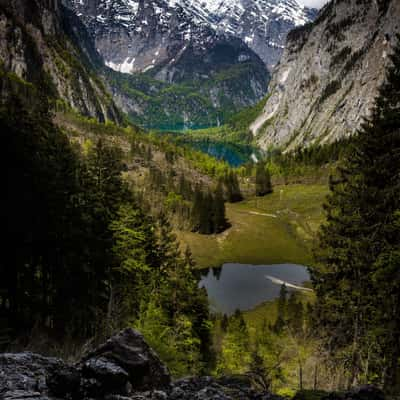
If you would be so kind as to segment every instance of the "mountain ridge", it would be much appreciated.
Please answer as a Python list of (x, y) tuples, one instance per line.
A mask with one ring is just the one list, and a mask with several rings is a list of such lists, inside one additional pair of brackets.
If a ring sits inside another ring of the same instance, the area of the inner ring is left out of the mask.
[(356, 0), (347, 1), (333, 0), (322, 9), (315, 22), (296, 29), (289, 33), (286, 49), (270, 83), (268, 100), (263, 111), (250, 127), (256, 141), (264, 150), (274, 145), (289, 150), (304, 146), (327, 143), (353, 134), (360, 126), (364, 118), (368, 116), (379, 87), (385, 78), (386, 68), (389, 61), (388, 56), (395, 41), (395, 33), (399, 31), (400, 3), (391, 0), (376, 2), (372, 0), (366, 0), (362, 8)]
[[(144, 34), (148, 41), (155, 39), (148, 35), (148, 27), (156, 25), (159, 29), (161, 43), (165, 44), (165, 33), (173, 33), (176, 40), (179, 35), (183, 44), (194, 43), (202, 45), (206, 42), (202, 40), (203, 32), (212, 30), (215, 34), (238, 38), (244, 41), (265, 63), (270, 70), (276, 65), (283, 50), (286, 34), (293, 28), (311, 21), (316, 17), (316, 10), (302, 6), (295, 0), (241, 0), (237, 2), (226, 0), (210, 0), (199, 2), (191, 0), (159, 0), (155, 1), (121, 0), (111, 2), (104, 0), (93, 2), (82, 0), (66, 0), (68, 4), (86, 24), (108, 66), (120, 72), (144, 72), (166, 60), (173, 64), (179, 51), (169, 56), (165, 52), (165, 46), (150, 45), (151, 54), (142, 51), (144, 47), (140, 39)], [(117, 44), (117, 48), (110, 49), (106, 44), (110, 40)], [(180, 22), (179, 29), (175, 32), (174, 23), (177, 18)], [(118, 47), (117, 36), (122, 42), (123, 46)]]
[(68, 5), (84, 23), (109, 69), (105, 73), (110, 89), (113, 93), (119, 107), (135, 122), (147, 127), (159, 129), (179, 129), (212, 126), (217, 126), (238, 110), (258, 102), (265, 95), (269, 79), (269, 74), (261, 58), (253, 51), (241, 39), (228, 34), (217, 32), (205, 24), (196, 24), (186, 10), (181, 7), (172, 7), (165, 0), (147, 1), (142, 2), (118, 0), (111, 2), (103, 0), (96, 3), (70, 0)]

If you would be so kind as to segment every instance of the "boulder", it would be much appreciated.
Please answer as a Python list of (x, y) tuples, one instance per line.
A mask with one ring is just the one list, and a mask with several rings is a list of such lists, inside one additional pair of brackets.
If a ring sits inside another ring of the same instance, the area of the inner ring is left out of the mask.
[(30, 398), (41, 399), (52, 395), (60, 397), (64, 397), (67, 393), (72, 394), (79, 391), (80, 379), (78, 371), (75, 367), (68, 365), (58, 358), (46, 357), (36, 354), (27, 352), (21, 353), (8, 353), (0, 354), (0, 399), (26, 399)]
[(105, 374), (108, 380), (115, 382), (124, 378), (122, 371), (126, 372), (129, 382), (134, 390), (139, 391), (145, 391), (151, 389), (162, 389), (168, 388), (171, 380), (168, 370), (153, 350), (149, 347), (140, 333), (130, 328), (128, 328), (113, 336), (95, 350), (87, 355), (82, 361), (82, 369), (85, 376), (88, 374), (97, 379), (104, 381)]
[(127, 394), (130, 390), (128, 386), (129, 376), (127, 372), (122, 368), (114, 363), (102, 357), (97, 358), (92, 358), (84, 362), (82, 368), (82, 378), (83, 376), (82, 385), (83, 391), (87, 396), (94, 397), (98, 397), (108, 393), (121, 394)]
[[(211, 377), (190, 377), (172, 382), (167, 369), (155, 353), (146, 343), (141, 334), (132, 329), (125, 329), (88, 354), (77, 365), (70, 365), (57, 358), (47, 357), (32, 353), (0, 354), (0, 400), (92, 400), (96, 399), (113, 400), (282, 400), (282, 398), (266, 393), (257, 393), (252, 389), (250, 380), (245, 377), (223, 377), (218, 379)], [(359, 397), (355, 400), (369, 400), (370, 398)]]

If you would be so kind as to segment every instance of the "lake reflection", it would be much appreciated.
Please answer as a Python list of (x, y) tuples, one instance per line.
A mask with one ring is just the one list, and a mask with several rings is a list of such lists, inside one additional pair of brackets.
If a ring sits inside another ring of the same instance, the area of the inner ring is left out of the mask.
[[(268, 265), (255, 265), (235, 264), (227, 263), (220, 268), (204, 271), (199, 285), (206, 288), (213, 311), (229, 314), (232, 314), (236, 309), (247, 310), (265, 301), (272, 300), (279, 296), (280, 286), (276, 281), (284, 281), (294, 285), (301, 286), (303, 282), (308, 281), (310, 277), (306, 267), (300, 265), (290, 264)], [(275, 283), (269, 278), (275, 278)]]

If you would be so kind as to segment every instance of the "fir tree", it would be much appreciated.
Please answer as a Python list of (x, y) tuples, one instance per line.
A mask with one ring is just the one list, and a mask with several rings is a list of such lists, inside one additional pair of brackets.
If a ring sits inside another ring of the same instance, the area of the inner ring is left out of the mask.
[[(399, 255), (400, 231), (398, 215), (400, 207), (400, 48), (398, 44), (391, 58), (392, 64), (388, 71), (386, 82), (381, 87), (372, 114), (364, 123), (356, 137), (349, 153), (330, 182), (331, 193), (326, 204), (327, 221), (321, 230), (317, 254), (320, 265), (312, 270), (313, 283), (318, 296), (317, 315), (329, 341), (329, 347), (333, 355), (338, 351), (347, 351), (349, 355), (348, 380), (349, 386), (359, 383), (362, 375), (367, 379), (374, 374), (381, 376), (388, 391), (396, 387), (399, 366), (400, 346), (400, 300)], [(362, 360), (366, 357), (371, 360), (367, 371), (363, 369)], [(370, 349), (380, 349), (378, 354), (372, 355)], [(382, 360), (373, 366), (372, 360)]]
[(278, 312), (277, 319), (275, 323), (273, 328), (275, 332), (279, 334), (280, 333), (282, 332), (284, 328), (286, 323), (287, 307), (287, 292), (288, 294), (287, 288), (285, 284), (281, 284), (280, 292), (278, 300)]
[(255, 183), (256, 189), (255, 187), (256, 196), (264, 196), (272, 192), (272, 187), (270, 174), (268, 169), (266, 166), (265, 162), (259, 162), (256, 166), (256, 170)]
[(222, 187), (221, 183), (218, 183), (215, 194), (213, 198), (213, 210), (212, 214), (213, 222), (213, 232), (216, 233), (222, 232), (226, 227), (227, 223), (225, 213), (225, 204), (224, 200)]

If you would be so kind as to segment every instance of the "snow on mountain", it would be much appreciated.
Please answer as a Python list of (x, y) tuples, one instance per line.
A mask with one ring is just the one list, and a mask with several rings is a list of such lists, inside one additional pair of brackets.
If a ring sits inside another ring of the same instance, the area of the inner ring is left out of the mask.
[[(205, 31), (214, 30), (214, 34), (234, 36), (241, 39), (262, 59), (269, 69), (273, 68), (279, 60), (283, 50), (287, 34), (291, 29), (309, 22), (315, 18), (317, 11), (301, 5), (295, 0), (106, 0), (67, 0), (93, 33), (100, 52), (109, 66), (122, 72), (141, 71), (148, 69), (166, 59), (164, 46), (166, 36), (178, 36), (185, 42), (196, 42), (201, 46), (201, 40), (205, 40)], [(143, 59), (139, 52), (133, 49), (137, 44), (136, 37), (145, 37), (149, 40), (155, 40), (155, 36), (161, 39), (158, 54), (148, 55)], [(104, 34), (117, 47), (104, 49)], [(121, 37), (126, 37), (129, 49), (120, 49)]]

